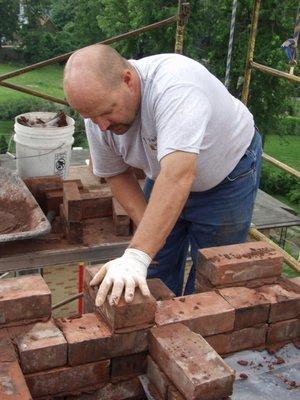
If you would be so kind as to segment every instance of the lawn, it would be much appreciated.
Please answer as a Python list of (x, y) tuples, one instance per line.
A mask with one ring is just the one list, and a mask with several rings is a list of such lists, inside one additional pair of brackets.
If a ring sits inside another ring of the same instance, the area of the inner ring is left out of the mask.
[[(62, 85), (63, 69), (60, 65), (51, 65), (27, 73), (23, 75), (9, 79), (7, 82), (14, 83), (22, 86), (26, 86), (31, 89), (39, 91), (46, 94), (52, 95), (58, 97), (63, 98), (63, 87)], [(27, 98), (32, 98), (31, 95), (24, 94), (11, 89), (5, 88), (0, 86), (0, 103), (10, 100), (15, 100)], [(2, 64), (0, 67), (0, 74), (4, 74), (6, 73), (20, 68), (19, 66), (15, 66), (7, 64)]]
[(264, 148), (265, 153), (269, 155), (274, 157), (280, 161), (300, 171), (300, 136), (279, 136), (271, 135), (267, 136)]

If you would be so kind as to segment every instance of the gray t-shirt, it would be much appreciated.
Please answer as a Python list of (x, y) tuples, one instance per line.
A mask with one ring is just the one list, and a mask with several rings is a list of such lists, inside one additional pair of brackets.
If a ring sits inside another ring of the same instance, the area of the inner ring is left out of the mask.
[(222, 181), (234, 168), (245, 152), (251, 141), (254, 134), (254, 123), (252, 115), (244, 105), (230, 94), (221, 82), (199, 63), (182, 55), (172, 54), (164, 54), (148, 57), (138, 60), (129, 60), (137, 72), (141, 82), (141, 101), (140, 110), (133, 124), (124, 135), (115, 135), (109, 131), (102, 132), (99, 127), (89, 119), (84, 120), (93, 164), (94, 174), (101, 177), (107, 177), (114, 176), (123, 172), (130, 166), (142, 169), (148, 177), (154, 179), (158, 176), (160, 169), (160, 160), (165, 156), (176, 151), (182, 151), (199, 154), (197, 175), (191, 189), (193, 191), (202, 191), (210, 189)]

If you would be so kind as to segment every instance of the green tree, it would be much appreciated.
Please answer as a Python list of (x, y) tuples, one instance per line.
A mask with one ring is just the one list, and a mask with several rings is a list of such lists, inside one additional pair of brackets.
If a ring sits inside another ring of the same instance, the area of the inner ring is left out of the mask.
[(0, 46), (1, 48), (2, 38), (4, 38), (9, 40), (13, 40), (13, 35), (16, 31), (18, 26), (19, 0), (9, 0), (11, 1), (4, 0), (0, 0), (0, 22), (1, 20), (0, 27)]
[(2, 134), (0, 137), (0, 154), (5, 154), (7, 150), (8, 144), (4, 136)]

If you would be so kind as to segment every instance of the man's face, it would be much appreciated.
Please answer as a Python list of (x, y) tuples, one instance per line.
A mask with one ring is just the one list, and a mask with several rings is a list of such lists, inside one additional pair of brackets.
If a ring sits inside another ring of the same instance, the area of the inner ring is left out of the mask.
[(95, 91), (92, 96), (87, 99), (87, 101), (81, 101), (82, 106), (78, 107), (73, 107), (85, 118), (90, 118), (103, 131), (109, 130), (118, 135), (126, 133), (132, 124), (137, 114), (139, 107), (139, 98), (135, 92), (130, 89), (126, 83), (122, 82), (119, 87), (110, 91), (106, 89), (106, 90)]

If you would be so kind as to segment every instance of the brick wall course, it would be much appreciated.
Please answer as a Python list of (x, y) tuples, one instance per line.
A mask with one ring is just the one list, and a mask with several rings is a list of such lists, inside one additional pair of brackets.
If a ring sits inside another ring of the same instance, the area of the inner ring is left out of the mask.
[(234, 287), (230, 288), (220, 289), (218, 291), (223, 298), (233, 307), (235, 308), (235, 316), (234, 329), (239, 330), (247, 327), (251, 327), (268, 321), (270, 306), (270, 302), (262, 295), (255, 289), (251, 289), (243, 287)]
[(148, 355), (147, 366), (147, 373), (146, 373), (149, 380), (155, 387), (160, 397), (165, 398), (167, 397), (168, 387), (173, 384), (172, 383), (150, 355)]
[(229, 367), (225, 363), (222, 359), (202, 337), (192, 332), (189, 328), (182, 324), (175, 324), (151, 328), (150, 333), (150, 346), (149, 350), (151, 356), (177, 388), (180, 392), (184, 393), (186, 398), (190, 400), (202, 398), (210, 400), (228, 396), (232, 393), (232, 388), (234, 380), (234, 371)]
[(170, 300), (160, 301), (157, 304), (157, 310), (155, 318), (155, 321), (158, 326), (179, 322), (188, 326), (191, 330), (204, 336), (213, 335), (219, 333), (233, 330), (235, 315), (235, 311), (233, 307), (217, 293), (213, 292), (205, 292), (207, 293), (202, 293), (179, 297)]
[(51, 312), (51, 294), (49, 289), (42, 277), (39, 275), (33, 275), (31, 276), (25, 276), (16, 278), (4, 279), (0, 281), (0, 325), (6, 325), (4, 326), (23, 324), (24, 321), (45, 320), (49, 319)]
[(236, 352), (242, 350), (264, 346), (266, 341), (267, 328), (268, 326), (267, 324), (263, 324), (258, 326), (254, 327), (245, 328), (241, 330), (231, 332), (217, 335), (210, 336), (205, 338), (209, 344), (213, 347), (218, 354), (223, 355)]
[(165, 300), (167, 300), (176, 297), (174, 293), (159, 279), (157, 278), (153, 278), (151, 279), (147, 279), (147, 283), (151, 294), (155, 299), (156, 301)]
[(48, 396), (77, 394), (86, 390), (97, 389), (109, 382), (109, 360), (105, 360), (73, 367), (63, 367), (46, 371), (25, 375), (26, 382), (33, 397), (43, 397)]
[(117, 200), (117, 199), (113, 198), (112, 201), (113, 218), (113, 222), (114, 232), (116, 236), (126, 236), (130, 235), (130, 229), (131, 225), (130, 218), (125, 210)]
[(147, 364), (147, 352), (133, 354), (120, 357), (112, 358), (111, 363), (110, 374), (111, 382), (117, 382), (121, 380), (128, 380), (129, 378), (143, 374), (146, 372)]
[(272, 246), (264, 242), (247, 242), (242, 244), (225, 246), (213, 247), (199, 250), (199, 255), (198, 268), (202, 274), (206, 276), (213, 285), (220, 285), (249, 280), (275, 276), (280, 276), (282, 265), (282, 257), (279, 252), (275, 250)]

